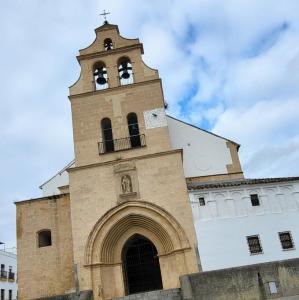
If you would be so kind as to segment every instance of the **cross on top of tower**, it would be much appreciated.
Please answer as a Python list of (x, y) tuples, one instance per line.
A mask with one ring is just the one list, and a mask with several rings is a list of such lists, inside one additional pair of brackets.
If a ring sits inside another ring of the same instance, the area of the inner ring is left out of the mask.
[(107, 15), (111, 13), (110, 12), (106, 12), (106, 10), (104, 10), (102, 11), (104, 12), (99, 15), (103, 16), (104, 20), (104, 24), (107, 24), (108, 23), (107, 19)]

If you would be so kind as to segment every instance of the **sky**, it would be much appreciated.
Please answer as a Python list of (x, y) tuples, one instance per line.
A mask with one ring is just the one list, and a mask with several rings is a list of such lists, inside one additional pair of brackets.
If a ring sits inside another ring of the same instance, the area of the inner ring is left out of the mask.
[(0, 137), (0, 163), (2, 170), (0, 189), (0, 241), (5, 242), (7, 248), (16, 246), (15, 237), (15, 201), (42, 196), (38, 187), (73, 159), (72, 128), (68, 89), (78, 78), (80, 71), (76, 58), (78, 50), (91, 44), (95, 37), (94, 29), (104, 23), (100, 14), (105, 9), (111, 13), (108, 17), (108, 22), (118, 25), (122, 36), (129, 38), (139, 37), (144, 46), (145, 53), (143, 59), (150, 66), (158, 69), (163, 83), (165, 99), (169, 105), (168, 114), (235, 141), (241, 145), (239, 153), (245, 176), (249, 178), (291, 176), (298, 176), (299, 148), (299, 0), (150, 0), (97, 0), (25, 0), (2, 0), (0, 12)]

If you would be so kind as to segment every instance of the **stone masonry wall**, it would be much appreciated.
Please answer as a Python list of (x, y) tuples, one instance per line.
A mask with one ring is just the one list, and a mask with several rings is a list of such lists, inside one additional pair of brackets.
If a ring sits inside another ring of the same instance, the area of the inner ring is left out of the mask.
[[(73, 259), (72, 250), (72, 241), (70, 215), (70, 210), (69, 195), (65, 194), (58, 197), (50, 197), (20, 202), (16, 203), (17, 211), (17, 237), (18, 259), (18, 286), (19, 292), (18, 297), (20, 300), (37, 298), (63, 294), (72, 288), (73, 279), (72, 270)], [(52, 237), (52, 246), (38, 248), (37, 232), (44, 229), (50, 229)]]
[[(183, 300), (226, 300), (230, 299), (239, 300), (244, 299), (253, 300), (276, 299), (299, 299), (299, 259), (289, 260), (267, 263), (235, 268), (199, 273), (184, 276), (180, 277), (181, 283), (182, 296)], [(270, 293), (269, 282), (275, 282), (277, 289), (277, 293)]]
[(147, 292), (146, 293), (134, 294), (128, 296), (117, 298), (113, 298), (110, 300), (181, 300), (181, 294), (180, 289), (171, 289), (167, 290), (163, 290)]

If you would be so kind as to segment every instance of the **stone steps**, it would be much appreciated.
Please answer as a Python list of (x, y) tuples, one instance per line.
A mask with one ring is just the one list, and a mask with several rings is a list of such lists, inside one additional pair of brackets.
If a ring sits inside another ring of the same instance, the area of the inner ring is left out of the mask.
[(181, 295), (180, 289), (171, 289), (167, 290), (161, 290), (153, 291), (125, 296), (123, 297), (113, 298), (110, 300), (182, 300)]

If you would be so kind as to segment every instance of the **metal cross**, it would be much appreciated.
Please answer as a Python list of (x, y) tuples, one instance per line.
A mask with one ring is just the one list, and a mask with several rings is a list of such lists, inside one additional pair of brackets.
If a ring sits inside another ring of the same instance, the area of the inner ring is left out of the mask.
[(106, 17), (109, 13), (110, 15), (110, 12), (106, 12), (106, 10), (103, 10), (103, 13), (99, 15), (103, 16), (105, 21), (107, 21), (107, 17)]

